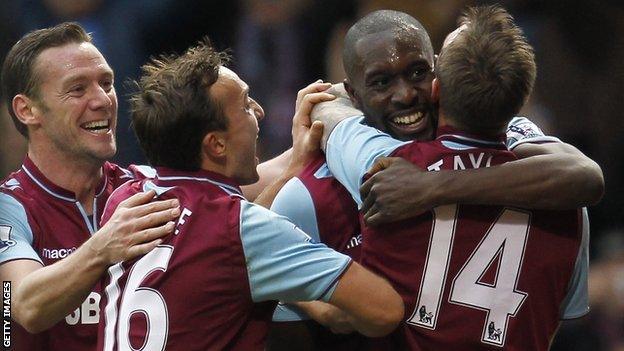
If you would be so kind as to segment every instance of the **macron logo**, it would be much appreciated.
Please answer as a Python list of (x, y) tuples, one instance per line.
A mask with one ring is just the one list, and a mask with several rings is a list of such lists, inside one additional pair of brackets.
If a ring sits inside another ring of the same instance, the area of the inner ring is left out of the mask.
[(61, 259), (66, 257), (77, 249), (76, 247), (71, 247), (73, 248), (69, 248), (53, 249), (43, 248), (42, 255), (44, 258), (53, 259)]

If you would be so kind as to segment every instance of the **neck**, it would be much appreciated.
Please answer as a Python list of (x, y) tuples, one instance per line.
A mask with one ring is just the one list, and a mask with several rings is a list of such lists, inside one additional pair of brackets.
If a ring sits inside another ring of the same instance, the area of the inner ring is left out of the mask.
[(102, 171), (103, 161), (80, 159), (59, 150), (54, 145), (38, 145), (30, 141), (28, 149), (28, 156), (41, 172), (47, 178), (55, 184), (63, 188), (75, 193), (76, 198), (90, 214), (96, 189), (103, 176)]
[(229, 177), (227, 170), (226, 164), (225, 163), (221, 163), (216, 160), (213, 160), (207, 157), (202, 157), (200, 168), (204, 170), (221, 174), (221, 175)]
[(490, 139), (497, 140), (501, 134), (505, 134), (506, 129), (507, 125), (506, 124), (500, 127), (501, 128), (484, 129), (482, 125), (479, 130), (472, 130), (464, 125), (458, 122), (454, 119), (445, 114), (441, 107), (438, 114), (438, 128), (441, 127), (448, 126), (460, 131), (474, 135), (486, 139)]

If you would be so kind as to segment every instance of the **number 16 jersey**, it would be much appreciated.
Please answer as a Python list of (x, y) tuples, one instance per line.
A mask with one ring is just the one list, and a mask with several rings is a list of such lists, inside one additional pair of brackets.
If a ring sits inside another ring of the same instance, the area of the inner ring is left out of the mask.
[(269, 323), (277, 300), (286, 301), (329, 300), (339, 278), (351, 262), (349, 257), (331, 250), (324, 245), (311, 242), (310, 237), (282, 217), (268, 210), (245, 201), (237, 184), (232, 180), (219, 174), (207, 171), (183, 172), (158, 167), (157, 178), (126, 183), (111, 195), (102, 220), (109, 219), (115, 207), (123, 200), (138, 192), (154, 189), (161, 199), (178, 198), (181, 212), (174, 232), (152, 251), (136, 259), (111, 266), (103, 283), (105, 287), (101, 305), (98, 349), (107, 351), (138, 350), (263, 350)]

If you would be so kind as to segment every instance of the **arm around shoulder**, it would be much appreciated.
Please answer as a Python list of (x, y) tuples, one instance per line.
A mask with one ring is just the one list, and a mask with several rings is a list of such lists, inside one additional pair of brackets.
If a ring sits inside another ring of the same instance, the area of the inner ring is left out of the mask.
[[(601, 167), (594, 161), (588, 157), (575, 147), (566, 143), (556, 143), (536, 144), (527, 143), (517, 146), (513, 151), (515, 155), (521, 159), (527, 160), (531, 161), (531, 157), (542, 156), (543, 160), (539, 160), (535, 161), (535, 167), (538, 167), (538, 161), (548, 167), (552, 167), (551, 171), (553, 176), (555, 176), (555, 186), (558, 188), (552, 188), (554, 194), (560, 191), (571, 192), (574, 198), (569, 199), (569, 202), (562, 202), (553, 204), (555, 208), (572, 208), (593, 205), (597, 204), (602, 198), (604, 194), (605, 186), (603, 173)], [(575, 191), (568, 191), (573, 188)]]

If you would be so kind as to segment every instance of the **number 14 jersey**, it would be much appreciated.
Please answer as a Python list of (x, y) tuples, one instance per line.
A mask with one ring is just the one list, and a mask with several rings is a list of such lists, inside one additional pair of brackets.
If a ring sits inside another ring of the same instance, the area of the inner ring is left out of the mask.
[[(587, 312), (587, 255), (588, 238), (586, 216), (582, 211), (537, 211), (495, 206), (473, 206), (456, 204), (439, 207), (416, 218), (375, 227), (363, 226), (362, 264), (390, 280), (406, 304), (405, 323), (388, 337), (371, 341), (370, 349), (433, 350), (547, 350), (561, 319), (580, 317)], [(430, 142), (399, 143), (386, 140), (384, 135), (374, 131), (366, 131), (355, 121), (337, 127), (329, 142), (328, 157), (330, 168), (341, 182), (356, 184), (353, 175), (362, 174), (372, 163), (361, 158), (390, 155), (403, 158), (426, 170), (464, 169), (493, 166), (515, 159), (503, 143), (481, 140), (451, 129), (438, 130), (438, 139)], [(345, 150), (341, 140), (342, 134), (359, 136), (348, 141), (355, 151)], [(340, 162), (333, 156), (332, 147), (340, 151)], [(358, 149), (368, 153), (363, 156), (354, 156)]]

